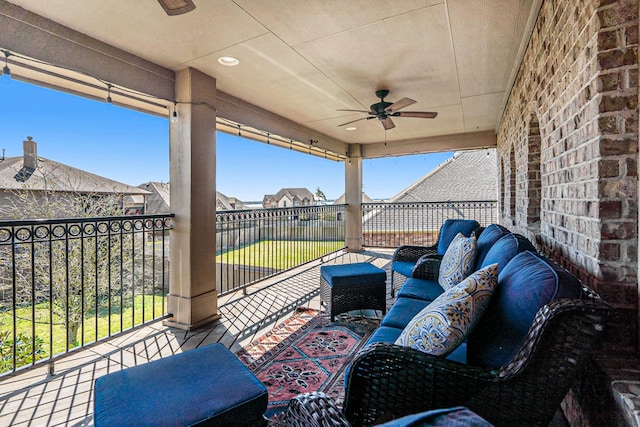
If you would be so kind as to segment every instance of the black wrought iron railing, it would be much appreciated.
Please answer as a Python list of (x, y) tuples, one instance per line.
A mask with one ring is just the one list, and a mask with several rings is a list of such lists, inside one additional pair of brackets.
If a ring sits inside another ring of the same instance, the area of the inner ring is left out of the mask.
[[(173, 214), (76, 219), (8, 221), (0, 221), (0, 375), (44, 361), (167, 315), (167, 295), (169, 291), (169, 231), (173, 226)], [(345, 248), (345, 205), (314, 206), (218, 212), (216, 241), (217, 287), (219, 295), (245, 288), (251, 284)], [(409, 203), (363, 203), (363, 244), (367, 246), (394, 247), (404, 244), (434, 244), (440, 225), (448, 218), (471, 218), (485, 225), (497, 221), (496, 201)]]
[(312, 206), (219, 212), (216, 216), (217, 226), (217, 287), (219, 295), (242, 288), (246, 289), (247, 285), (298, 266), (344, 248), (345, 240), (345, 230), (344, 223), (345, 205), (319, 205)]
[(0, 221), (0, 374), (12, 372), (21, 367), (32, 365), (124, 331), (146, 322), (166, 316), (167, 311), (169, 239), (168, 232), (172, 227), (172, 214), (73, 219)]
[(363, 203), (363, 245), (375, 247), (396, 247), (402, 245), (430, 245), (435, 243), (441, 226), (446, 219), (453, 218), (476, 219), (482, 227), (497, 222), (497, 201), (449, 201), (445, 202), (378, 203)]

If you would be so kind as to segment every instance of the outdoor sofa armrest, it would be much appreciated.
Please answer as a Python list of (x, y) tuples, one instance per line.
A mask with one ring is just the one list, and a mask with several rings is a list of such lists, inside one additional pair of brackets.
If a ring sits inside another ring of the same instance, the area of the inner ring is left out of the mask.
[(437, 255), (437, 245), (427, 246), (404, 245), (398, 247), (394, 252), (392, 257), (392, 261), (411, 262), (415, 262), (421, 257), (425, 255)]
[(424, 255), (418, 259), (412, 271), (412, 277), (414, 278), (431, 280), (438, 281), (440, 266), (442, 262), (442, 257), (435, 257), (431, 255)]
[(322, 392), (313, 392), (299, 395), (289, 401), (285, 415), (284, 420), (281, 422), (271, 420), (276, 426), (289, 427), (351, 427), (334, 400)]
[(362, 350), (351, 364), (347, 381), (344, 412), (348, 420), (354, 425), (373, 425), (389, 421), (407, 415), (426, 411), (432, 409), (460, 406), (460, 402), (465, 402), (493, 376), (486, 370), (451, 361), (424, 353), (417, 350), (388, 343), (375, 343)]
[(612, 309), (600, 300), (578, 300), (560, 299), (551, 302), (539, 310), (524, 342), (511, 361), (504, 366), (495, 368), (466, 365), (389, 343), (376, 343), (366, 347), (356, 356), (350, 368), (347, 383), (344, 412), (348, 420), (354, 425), (369, 425), (432, 409), (464, 406), (495, 425), (548, 425), (575, 380), (580, 369), (595, 348)]

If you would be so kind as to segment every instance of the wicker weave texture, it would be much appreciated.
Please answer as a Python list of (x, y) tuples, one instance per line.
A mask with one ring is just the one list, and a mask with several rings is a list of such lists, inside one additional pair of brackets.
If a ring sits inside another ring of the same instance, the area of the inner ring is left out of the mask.
[(280, 424), (285, 427), (349, 427), (350, 425), (333, 400), (321, 392), (316, 392), (302, 394), (291, 400), (288, 405), (284, 422)]
[(578, 369), (595, 348), (611, 309), (599, 300), (557, 300), (542, 308), (538, 313), (524, 344), (508, 365), (495, 369), (465, 365), (426, 354), (416, 350), (385, 343), (374, 344), (363, 349), (351, 366), (346, 392), (345, 415), (353, 425), (371, 425), (410, 414), (438, 408), (465, 406), (497, 426), (511, 426), (548, 425), (574, 380)]
[(361, 309), (370, 309), (381, 310), (385, 315), (386, 311), (386, 281), (362, 284), (351, 284), (343, 286), (331, 286), (321, 275), (320, 284), (320, 293), (322, 302), (325, 306), (333, 322), (335, 315), (349, 311)]

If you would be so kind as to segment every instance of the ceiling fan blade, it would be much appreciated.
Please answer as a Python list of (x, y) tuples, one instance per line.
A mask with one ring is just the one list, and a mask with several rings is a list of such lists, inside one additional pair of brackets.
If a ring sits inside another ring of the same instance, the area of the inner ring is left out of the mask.
[(370, 111), (366, 110), (360, 110), (342, 109), (338, 109), (335, 111), (348, 112), (355, 112), (366, 113), (370, 114)]
[(395, 117), (397, 116), (402, 117), (406, 117), (425, 118), (434, 118), (436, 117), (438, 113), (436, 112), (415, 112), (411, 111), (413, 112), (397, 112), (392, 115)]
[(395, 126), (394, 122), (392, 121), (390, 117), (388, 117), (384, 120), (381, 120), (381, 122), (386, 131), (394, 128)]
[(400, 109), (404, 108), (417, 102), (417, 101), (414, 100), (406, 97), (397, 101), (385, 109), (385, 111), (390, 112), (394, 112)]
[(357, 122), (363, 120), (369, 119), (369, 117), (364, 117), (362, 118), (361, 118), (351, 121), (337, 125), (337, 127), (345, 126), (346, 125)]

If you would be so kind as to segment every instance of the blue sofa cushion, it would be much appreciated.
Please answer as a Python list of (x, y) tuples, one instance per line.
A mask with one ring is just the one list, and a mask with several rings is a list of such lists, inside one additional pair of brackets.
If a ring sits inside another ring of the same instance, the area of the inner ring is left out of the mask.
[(492, 264), (497, 263), (499, 267), (499, 272), (518, 254), (525, 251), (530, 251), (535, 252), (535, 249), (530, 241), (522, 235), (510, 233), (502, 237), (494, 243), (487, 253), (480, 268), (482, 268)]
[(539, 309), (554, 299), (563, 298), (580, 298), (582, 291), (582, 285), (580, 281), (560, 266), (533, 252), (527, 251), (518, 254), (506, 265), (499, 275), (497, 288), (493, 297), (474, 331), (469, 335), (467, 343), (467, 358), (469, 363), (492, 367), (501, 367), (513, 358), (525, 340), (534, 318)]
[(463, 364), (467, 364), (467, 360), (466, 356), (467, 350), (467, 346), (466, 341), (462, 343), (461, 343), (455, 350), (448, 355), (447, 355), (446, 359), (449, 360), (457, 362)]
[(480, 225), (477, 221), (473, 220), (451, 219), (447, 219), (442, 226), (438, 240), (437, 253), (440, 255), (444, 255), (451, 242), (458, 233), (462, 233), (465, 237), (470, 237), (473, 231), (480, 227)]
[(402, 417), (386, 423), (376, 425), (379, 427), (493, 427), (493, 425), (472, 411), (465, 407), (452, 407), (454, 408), (438, 409), (432, 410)]
[(498, 224), (490, 224), (485, 228), (477, 239), (477, 244), (476, 257), (474, 271), (476, 271), (482, 268), (483, 262), (489, 250), (493, 245), (496, 242), (502, 237), (510, 233), (508, 229)]
[(415, 266), (415, 262), (401, 261), (393, 261), (392, 264), (392, 271), (399, 273), (406, 277), (411, 277), (412, 275), (412, 271)]
[(437, 281), (414, 278), (408, 278), (405, 282), (397, 295), (398, 298), (410, 298), (419, 299), (427, 301), (432, 301), (445, 291), (443, 289)]
[(398, 328), (386, 326), (379, 326), (374, 332), (369, 339), (365, 345), (381, 342), (386, 343), (394, 343), (397, 338), (399, 337), (402, 332), (403, 328)]
[(386, 272), (370, 263), (364, 262), (359, 263), (327, 265), (321, 267), (321, 277), (331, 286), (343, 286), (385, 282), (386, 280)]
[(237, 357), (221, 344), (212, 344), (141, 365), (114, 372), (95, 379), (94, 426), (156, 426), (191, 425), (207, 421), (207, 425), (216, 426), (239, 425), (252, 425), (261, 419), (267, 408), (267, 389)]
[(384, 317), (381, 323), (382, 326), (388, 326), (403, 329), (410, 322), (412, 318), (430, 303), (429, 301), (411, 298), (398, 298)]

